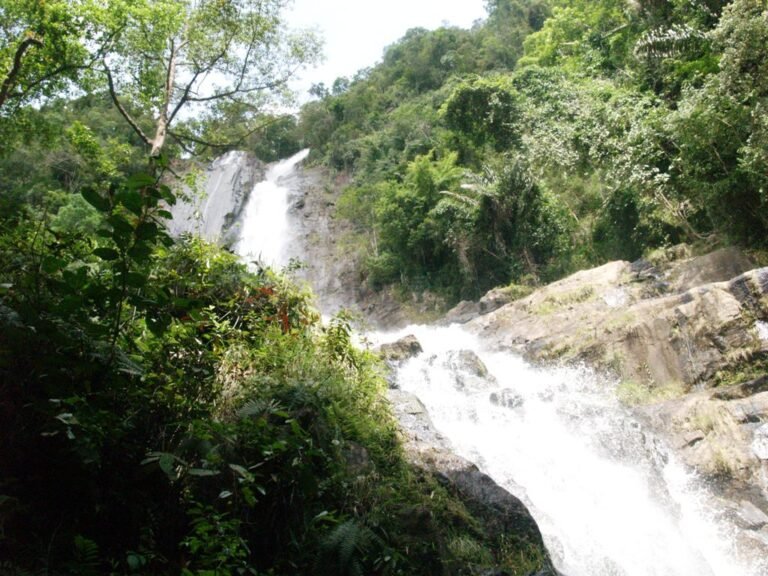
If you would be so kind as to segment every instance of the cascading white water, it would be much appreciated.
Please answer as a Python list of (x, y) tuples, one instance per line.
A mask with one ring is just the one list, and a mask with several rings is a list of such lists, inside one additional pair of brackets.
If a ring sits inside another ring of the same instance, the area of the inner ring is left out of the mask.
[(235, 251), (247, 261), (257, 261), (262, 265), (276, 267), (285, 266), (285, 240), (288, 235), (288, 197), (290, 189), (283, 180), (293, 173), (295, 166), (307, 157), (309, 150), (305, 149), (287, 159), (271, 165), (266, 172), (265, 180), (257, 184), (252, 191), (244, 212), (240, 238), (235, 247)]
[[(455, 450), (529, 505), (557, 567), (568, 576), (766, 576), (768, 562), (743, 559), (735, 543), (736, 528), (723, 519), (706, 488), (648, 433), (615, 399), (610, 382), (600, 381), (589, 369), (535, 369), (516, 355), (486, 351), (476, 337), (455, 326), (446, 328), (409, 326), (397, 334), (372, 334), (367, 339), (375, 343), (394, 340), (408, 333), (416, 334), (425, 352), (403, 365), (396, 376), (399, 386), (421, 398), (437, 428), (450, 440)], [(284, 265), (288, 220), (289, 176), (308, 150), (270, 167), (265, 181), (255, 187), (246, 209), (236, 251), (247, 259), (274, 266)], [(481, 376), (475, 357), (489, 369), (490, 377)]]
[[(589, 369), (535, 369), (516, 355), (486, 351), (475, 337), (456, 326), (448, 328), (409, 326), (399, 334), (373, 335), (373, 340), (391, 340), (408, 333), (416, 334), (425, 351), (398, 370), (397, 381), (401, 388), (421, 398), (437, 428), (450, 440), (455, 450), (478, 466), (530, 507), (558, 569), (568, 576), (758, 576), (768, 574), (768, 564), (740, 559), (734, 543), (737, 529), (721, 518), (701, 483), (643, 429), (639, 423), (616, 401), (609, 382), (599, 380)], [(488, 379), (478, 375), (475, 358), (479, 358), (491, 375)]]

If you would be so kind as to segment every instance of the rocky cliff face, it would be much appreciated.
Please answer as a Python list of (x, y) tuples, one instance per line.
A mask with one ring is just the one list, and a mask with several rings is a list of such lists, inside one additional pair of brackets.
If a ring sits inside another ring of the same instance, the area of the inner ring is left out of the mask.
[(704, 256), (691, 257), (683, 248), (650, 261), (615, 262), (576, 274), (538, 290), (528, 296), (483, 313), (478, 303), (463, 303), (447, 316), (461, 322), (473, 310), (482, 314), (465, 324), (496, 348), (513, 350), (536, 362), (583, 362), (616, 376), (618, 394), (651, 424), (653, 430), (671, 444), (686, 463), (716, 482), (725, 496), (731, 497), (734, 516), (753, 538), (768, 543), (768, 347), (768, 268), (755, 268), (754, 262), (735, 249), (720, 250)]
[(252, 155), (242, 151), (232, 151), (217, 159), (200, 172), (194, 186), (187, 186), (183, 189), (178, 201), (170, 210), (174, 218), (168, 223), (169, 232), (175, 237), (185, 233), (198, 234), (207, 240), (229, 245), (238, 238), (240, 217), (254, 185), (264, 178), (265, 170), (264, 164)]
[(371, 326), (378, 328), (391, 328), (404, 326), (413, 322), (415, 318), (435, 319), (444, 308), (444, 303), (430, 294), (414, 294), (406, 302), (392, 290), (374, 291), (368, 285), (362, 272), (364, 255), (354, 241), (352, 235), (352, 224), (336, 216), (336, 200), (346, 181), (343, 175), (332, 177), (320, 167), (302, 167), (297, 171), (291, 199), (290, 226), (293, 235), (289, 242), (289, 256), (302, 262), (302, 268), (295, 272), (295, 276), (308, 282), (312, 287), (321, 309), (327, 313), (333, 313), (343, 308), (356, 312)]

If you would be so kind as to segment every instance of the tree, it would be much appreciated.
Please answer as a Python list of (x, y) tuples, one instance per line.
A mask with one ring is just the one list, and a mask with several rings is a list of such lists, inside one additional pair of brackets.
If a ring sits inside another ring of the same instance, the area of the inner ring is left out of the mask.
[[(73, 80), (99, 55), (106, 39), (100, 36), (92, 13), (94, 6), (90, 0), (56, 0), (45, 2), (33, 0), (5, 0), (0, 8), (0, 115), (8, 116), (11, 103), (14, 109), (42, 95), (48, 95), (59, 89), (69, 81)], [(86, 38), (91, 44), (91, 51), (85, 45)]]
[(441, 109), (446, 125), (460, 138), (466, 139), (473, 147), (480, 147), (490, 142), (497, 151), (509, 149), (519, 142), (519, 130), (515, 123), (520, 115), (519, 97), (508, 78), (502, 76), (488, 78), (470, 77), (458, 84)]
[[(111, 4), (112, 18), (110, 25), (119, 35), (119, 39), (102, 61), (110, 95), (122, 115), (150, 150), (151, 157), (159, 156), (169, 135), (189, 151), (194, 145), (218, 144), (202, 140), (194, 129), (172, 129), (185, 114), (213, 118), (233, 105), (250, 107), (254, 121), (258, 112), (284, 90), (286, 83), (299, 68), (315, 60), (320, 44), (312, 34), (289, 35), (280, 20), (280, 13), (288, 0), (113, 0)], [(147, 132), (140, 119), (142, 115), (153, 118), (151, 133)], [(242, 131), (245, 136), (253, 126), (246, 122)]]

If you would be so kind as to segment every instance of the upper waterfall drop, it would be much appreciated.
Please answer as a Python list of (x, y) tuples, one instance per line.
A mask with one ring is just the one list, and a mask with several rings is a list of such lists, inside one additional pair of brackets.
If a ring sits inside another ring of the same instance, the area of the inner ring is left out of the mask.
[(305, 149), (288, 158), (270, 165), (263, 181), (256, 184), (251, 193), (243, 214), (239, 238), (234, 247), (235, 252), (249, 262), (257, 261), (260, 265), (279, 267), (286, 265), (285, 249), (289, 230), (288, 214), (289, 206), (290, 178), (295, 172), (295, 167), (309, 155), (309, 149)]

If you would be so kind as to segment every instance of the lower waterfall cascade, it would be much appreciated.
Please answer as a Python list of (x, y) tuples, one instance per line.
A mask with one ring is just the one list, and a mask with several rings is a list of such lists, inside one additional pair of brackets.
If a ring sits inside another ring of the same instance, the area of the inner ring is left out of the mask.
[[(392, 341), (408, 334), (415, 334), (425, 351), (400, 366), (394, 376), (395, 385), (421, 399), (437, 429), (448, 439), (457, 453), (471, 461), (528, 506), (540, 528), (555, 565), (565, 576), (759, 576), (768, 574), (768, 559), (750, 553), (750, 545), (726, 516), (705, 483), (678, 462), (673, 453), (643, 427), (611, 392), (615, 384), (584, 367), (535, 368), (515, 354), (489, 351), (481, 340), (458, 326), (436, 327), (414, 325), (392, 333), (370, 333), (364, 339), (374, 344)], [(257, 259), (264, 265), (285, 266), (283, 239), (288, 237), (291, 174), (309, 152), (305, 150), (269, 167), (265, 181), (255, 186), (245, 208), (236, 252), (247, 260)]]
[(487, 351), (480, 340), (457, 325), (446, 327), (409, 326), (394, 334), (371, 334), (372, 342), (388, 342), (413, 333), (425, 350), (398, 368), (395, 385), (421, 399), (437, 429), (446, 436), (457, 453), (471, 461), (527, 505), (538, 524), (556, 567), (568, 576), (759, 576), (768, 573), (766, 559), (750, 557), (749, 550), (736, 543), (739, 529), (727, 520), (704, 484), (689, 471), (620, 404), (611, 390), (615, 383), (602, 379), (586, 367), (535, 368), (515, 354)]

